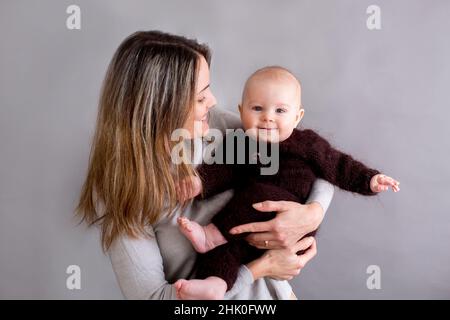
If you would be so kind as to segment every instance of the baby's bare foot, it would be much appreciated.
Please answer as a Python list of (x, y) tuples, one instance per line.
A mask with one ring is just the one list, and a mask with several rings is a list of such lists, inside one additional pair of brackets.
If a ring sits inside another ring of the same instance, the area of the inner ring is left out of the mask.
[(227, 242), (220, 231), (219, 231), (215, 225), (211, 223), (206, 226), (202, 226), (195, 222), (188, 219), (184, 217), (179, 217), (177, 221), (179, 225), (180, 230), (190, 241), (197, 252), (202, 253), (208, 252), (218, 246), (223, 244)]
[(204, 253), (210, 250), (207, 246), (207, 242), (205, 228), (197, 223), (188, 219), (184, 217), (179, 217), (177, 220), (179, 227), (180, 231), (188, 238), (196, 251), (200, 253)]
[(223, 299), (227, 288), (226, 282), (222, 278), (214, 277), (209, 277), (203, 280), (199, 280), (195, 279), (191, 280), (187, 280), (181, 279), (174, 283), (174, 286), (176, 290), (176, 295), (179, 300), (216, 300)]

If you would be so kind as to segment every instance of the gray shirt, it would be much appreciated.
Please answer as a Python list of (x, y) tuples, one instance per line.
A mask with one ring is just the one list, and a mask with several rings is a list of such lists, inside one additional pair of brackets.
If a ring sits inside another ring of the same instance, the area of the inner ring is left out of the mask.
[[(176, 299), (175, 291), (172, 285), (176, 280), (183, 278), (187, 279), (195, 277), (194, 268), (196, 253), (190, 243), (178, 230), (177, 219), (181, 214), (204, 225), (226, 204), (233, 194), (233, 190), (229, 190), (210, 198), (200, 201), (195, 201), (182, 212), (178, 211), (169, 217), (163, 217), (156, 223), (146, 228), (149, 238), (134, 239), (127, 236), (118, 237), (113, 243), (108, 252), (117, 279), (122, 292), (127, 299)], [(237, 279), (233, 287), (225, 294), (225, 299), (249, 300), (268, 299), (289, 299), (292, 292), (292, 288), (287, 281), (279, 281), (266, 277), (254, 281), (252, 274), (246, 266), (242, 265)], [(237, 128), (241, 126), (239, 118), (236, 114), (214, 107), (210, 112), (209, 126), (224, 131), (228, 128)], [(318, 179), (314, 184), (308, 202), (318, 201), (326, 212), (332, 198), (335, 187), (325, 181)]]

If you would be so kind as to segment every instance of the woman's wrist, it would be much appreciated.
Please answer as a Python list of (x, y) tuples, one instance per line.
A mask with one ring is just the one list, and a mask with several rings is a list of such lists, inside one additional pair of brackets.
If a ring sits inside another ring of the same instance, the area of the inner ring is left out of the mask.
[(310, 209), (313, 214), (313, 223), (316, 227), (317, 229), (321, 223), (324, 217), (324, 210), (322, 206), (319, 202), (315, 201), (314, 201), (307, 204), (308, 208)]
[(306, 202), (307, 204), (314, 201), (319, 202), (322, 207), (325, 214), (332, 200), (335, 188), (332, 184), (322, 179), (316, 179), (313, 185), (312, 189)]
[(267, 270), (268, 270), (268, 266), (269, 264), (266, 257), (266, 254), (265, 254), (259, 258), (254, 260), (247, 264), (246, 265), (247, 267), (250, 271), (253, 277), (254, 281), (255, 281), (268, 275)]

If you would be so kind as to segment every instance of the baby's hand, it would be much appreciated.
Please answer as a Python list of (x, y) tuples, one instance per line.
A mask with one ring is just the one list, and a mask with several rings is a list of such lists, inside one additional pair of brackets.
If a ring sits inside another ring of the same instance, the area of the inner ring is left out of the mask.
[[(177, 196), (179, 201), (182, 203), (189, 199), (193, 198), (200, 194), (202, 190), (202, 183), (200, 178), (195, 176), (190, 176), (190, 177), (183, 179), (176, 187)], [(189, 188), (190, 183), (191, 184), (191, 188)]]
[(372, 192), (378, 192), (387, 191), (389, 187), (390, 186), (391, 186), (393, 191), (396, 192), (400, 191), (399, 185), (400, 183), (392, 178), (388, 176), (381, 174), (377, 174), (371, 178), (370, 185)]

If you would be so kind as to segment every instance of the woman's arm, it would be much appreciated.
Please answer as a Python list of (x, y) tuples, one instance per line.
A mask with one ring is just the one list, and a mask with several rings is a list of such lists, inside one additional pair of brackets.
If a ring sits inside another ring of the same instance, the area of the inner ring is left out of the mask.
[(321, 207), (324, 215), (326, 211), (327, 211), (333, 197), (334, 191), (334, 186), (330, 183), (322, 179), (316, 179), (314, 183), (308, 198), (306, 204), (318, 203)]
[[(108, 252), (115, 274), (124, 297), (131, 300), (177, 300), (176, 291), (172, 285), (166, 281), (163, 267), (163, 263), (159, 248), (153, 231), (150, 226), (151, 237), (143, 239), (135, 239), (125, 236), (119, 237), (112, 245)], [(251, 285), (257, 278), (253, 277), (254, 269), (243, 265), (240, 268), (236, 282), (232, 289), (226, 293), (225, 299), (233, 296), (237, 294), (246, 286)], [(262, 272), (261, 264), (264, 264), (266, 260), (260, 259), (258, 273)]]
[(166, 281), (163, 267), (163, 263), (159, 248), (152, 228), (150, 229), (151, 237), (147, 238), (134, 239), (126, 236), (122, 236), (115, 240), (108, 252), (117, 279), (123, 295), (128, 299), (137, 299), (141, 300), (150, 299), (157, 299), (161, 300), (172, 299), (176, 299), (176, 292), (171, 284)]

